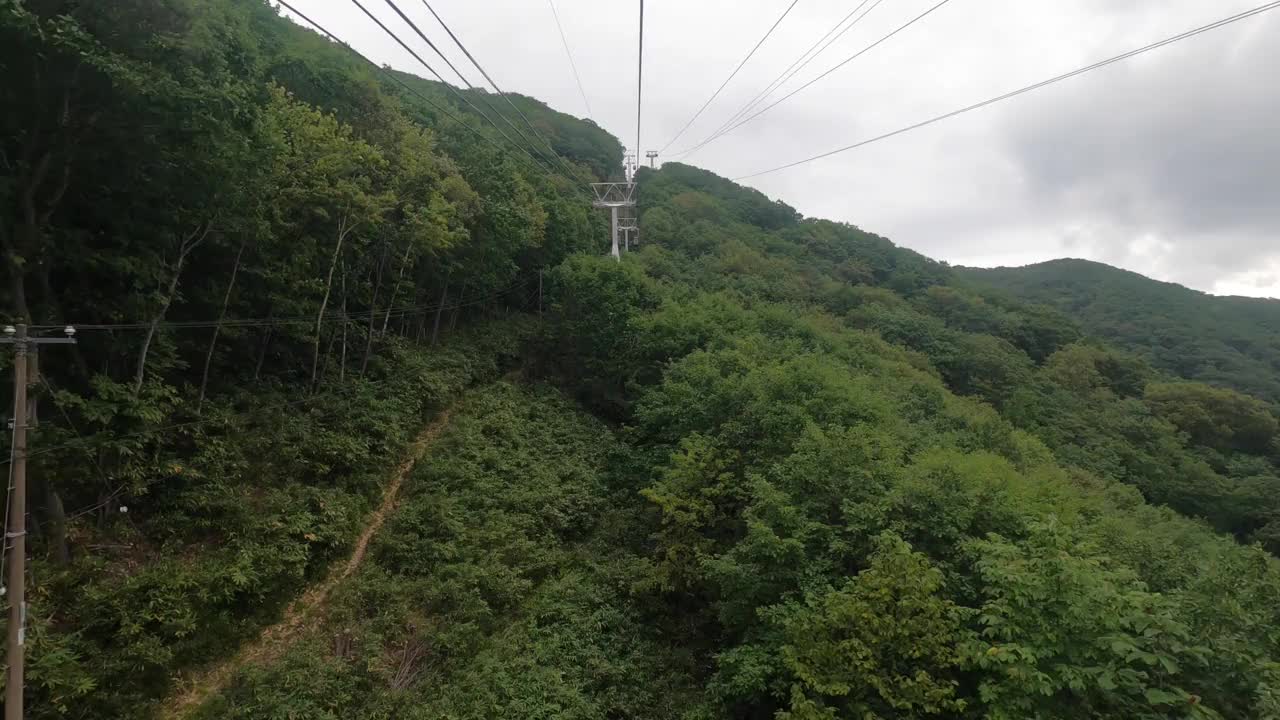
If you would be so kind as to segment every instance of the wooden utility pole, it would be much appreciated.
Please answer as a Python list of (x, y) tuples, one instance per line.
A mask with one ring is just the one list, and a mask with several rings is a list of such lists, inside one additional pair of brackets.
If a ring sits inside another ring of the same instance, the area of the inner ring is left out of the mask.
[(14, 396), (12, 460), (11, 465), (12, 476), (10, 513), (5, 538), (8, 549), (8, 576), (5, 590), (9, 604), (7, 652), (6, 657), (8, 668), (5, 701), (5, 720), (23, 720), (25, 626), (26, 620), (25, 585), (26, 443), (28, 420), (27, 386), (34, 378), (29, 374), (28, 353), (32, 345), (74, 343), (74, 328), (67, 326), (65, 338), (29, 337), (27, 325), (6, 326), (0, 343), (14, 345)]

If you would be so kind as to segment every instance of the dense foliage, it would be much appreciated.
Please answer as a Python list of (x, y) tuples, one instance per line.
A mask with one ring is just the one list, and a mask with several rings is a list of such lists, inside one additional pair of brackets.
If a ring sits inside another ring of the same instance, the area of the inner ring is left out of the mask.
[(1280, 401), (1280, 300), (1237, 297), (1217, 297), (1094, 262), (1079, 260), (1057, 260), (1019, 268), (964, 268), (958, 272), (974, 284), (997, 288), (1021, 299), (1052, 305), (1076, 319), (1086, 331), (1143, 357), (1158, 368), (1179, 376), (1248, 393), (1273, 402)]
[(620, 164), (621, 146), (601, 129), (517, 97), (530, 121), (572, 166), (573, 180), (538, 169), (439, 84), (381, 72), (339, 46), (287, 21), (261, 0), (151, 0), (123, 3), (0, 0), (0, 318), (58, 333), (67, 321), (80, 325), (78, 346), (47, 349), (41, 357), (42, 382), (31, 389), (41, 422), (31, 435), (31, 637), (27, 675), (31, 717), (124, 717), (144, 714), (181, 673), (231, 652), (347, 548), (404, 443), (445, 402), (473, 383), (493, 377), (520, 341), (519, 322), (468, 340), (464, 329), (508, 310), (534, 307), (541, 269), (601, 242), (600, 219), (580, 200), (582, 179)]
[[(1280, 718), (1280, 425), (1261, 365), (1241, 384), (1167, 362), (1141, 342), (1109, 347), (1079, 308), (1050, 295), (1032, 305), (851, 225), (818, 220), (704, 171), (677, 164), (639, 172), (643, 245), (620, 263), (598, 256), (599, 223), (572, 183), (494, 146), (499, 140), (439, 85), (401, 74), (389, 81), (346, 51), (284, 21), (258, 0), (154, 0), (113, 4), (0, 1), (0, 98), (5, 319), (86, 323), (80, 345), (43, 354), (33, 480), (29, 705), (32, 718), (149, 717), (192, 671), (228, 657), (346, 552), (410, 436), (461, 397), (365, 559), (284, 653), (246, 664), (194, 714), (209, 718), (901, 718)], [(622, 150), (603, 130), (515, 97), (539, 129), (583, 176), (612, 174)]]
[(635, 532), (634, 496), (607, 487), (605, 468), (618, 447), (605, 426), (575, 409), (553, 389), (521, 389), (501, 383), (469, 395), (452, 417), (449, 428), (412, 475), (407, 499), (371, 549), (371, 560), (343, 589), (323, 627), (272, 666), (246, 668), (229, 692), (205, 705), (199, 718), (541, 718), (672, 717), (680, 710), (688, 660), (663, 643), (660, 630), (643, 615), (628, 586), (646, 571), (644, 561), (627, 547)]
[[(695, 169), (672, 165), (641, 175), (646, 217), (667, 217), (671, 231), (618, 262), (573, 256), (548, 275), (545, 332), (530, 344), (526, 369), (555, 381), (615, 427), (588, 422), (548, 390), (499, 387), (472, 396), (458, 425), (416, 480), (414, 499), (379, 543), (377, 566), (349, 587), (341, 610), (284, 659), (245, 669), (231, 688), (203, 708), (207, 717), (274, 718), (298, 709), (313, 717), (854, 718), (926, 717), (997, 718), (1252, 718), (1276, 715), (1280, 676), (1280, 563), (1156, 502), (1194, 514), (1230, 484), (1224, 463), (1247, 463), (1274, 483), (1274, 426), (1264, 402), (1158, 374), (1137, 359), (1079, 341), (1079, 332), (1058, 313), (952, 287), (946, 269), (852, 227), (810, 220)], [(855, 264), (867, 268), (863, 286), (838, 281), (836, 274)]]

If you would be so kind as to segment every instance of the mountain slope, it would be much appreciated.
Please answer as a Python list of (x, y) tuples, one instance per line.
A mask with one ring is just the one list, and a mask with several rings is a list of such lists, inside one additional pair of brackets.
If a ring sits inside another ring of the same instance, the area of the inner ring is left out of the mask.
[(1156, 281), (1138, 274), (1091, 261), (1063, 259), (1017, 268), (955, 268), (960, 276), (974, 283), (1000, 289), (1024, 300), (1051, 305), (1071, 316), (1089, 333), (1140, 355), (1157, 367), (1178, 376), (1235, 389), (1274, 401), (1280, 401), (1280, 300), (1212, 296), (1174, 284)]
[[(364, 718), (726, 719), (887, 717), (1252, 720), (1280, 714), (1280, 429), (1269, 405), (1245, 394), (1171, 378), (1130, 354), (1090, 340), (1066, 313), (971, 285), (948, 267), (855, 226), (812, 218), (704, 170), (676, 164), (638, 172), (644, 245), (619, 261), (606, 257), (601, 215), (580, 198), (581, 186), (492, 145), (500, 140), (440, 85), (415, 80), (429, 104), (255, 0), (11, 3), (0, 14), (3, 169), (4, 313), (53, 327), (84, 321), (79, 345), (43, 357), (42, 422), (33, 437), (27, 697), (31, 719), (151, 718), (178, 678), (234, 656), (284, 615), (297, 640), (256, 655), (196, 714), (233, 720)], [(469, 395), (362, 555), (361, 522), (385, 500), (383, 481), (427, 418), (518, 364), (506, 382)], [(600, 128), (517, 98), (579, 171), (613, 173), (621, 146)], [(289, 602), (326, 593), (334, 564), (353, 552), (365, 560), (336, 586), (314, 624), (292, 624)]]

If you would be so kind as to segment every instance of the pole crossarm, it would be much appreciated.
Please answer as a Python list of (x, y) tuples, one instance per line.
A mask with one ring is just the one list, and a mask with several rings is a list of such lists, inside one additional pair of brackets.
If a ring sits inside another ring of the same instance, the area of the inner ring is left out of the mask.
[(635, 184), (630, 182), (611, 182), (609, 183), (592, 183), (591, 187), (595, 197), (593, 207), (622, 207), (635, 205), (634, 194)]
[(634, 231), (638, 230), (638, 218), (634, 201), (631, 205), (621, 206), (619, 214), (619, 230), (626, 231)]

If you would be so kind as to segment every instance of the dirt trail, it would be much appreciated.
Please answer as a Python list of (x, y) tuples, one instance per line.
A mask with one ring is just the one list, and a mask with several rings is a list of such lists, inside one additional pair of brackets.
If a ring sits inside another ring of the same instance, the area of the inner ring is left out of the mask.
[(416, 463), (448, 423), (450, 412), (447, 408), (408, 445), (405, 458), (396, 469), (384, 491), (379, 507), (367, 517), (363, 528), (347, 561), (332, 569), (323, 581), (307, 590), (287, 608), (282, 619), (277, 623), (264, 629), (257, 638), (247, 643), (237, 654), (207, 670), (185, 679), (181, 688), (161, 706), (158, 718), (183, 718), (226, 686), (235, 672), (246, 665), (267, 664), (281, 656), (304, 627), (314, 627), (324, 619), (330, 592), (360, 567), (366, 554), (369, 543), (395, 507), (401, 486)]

